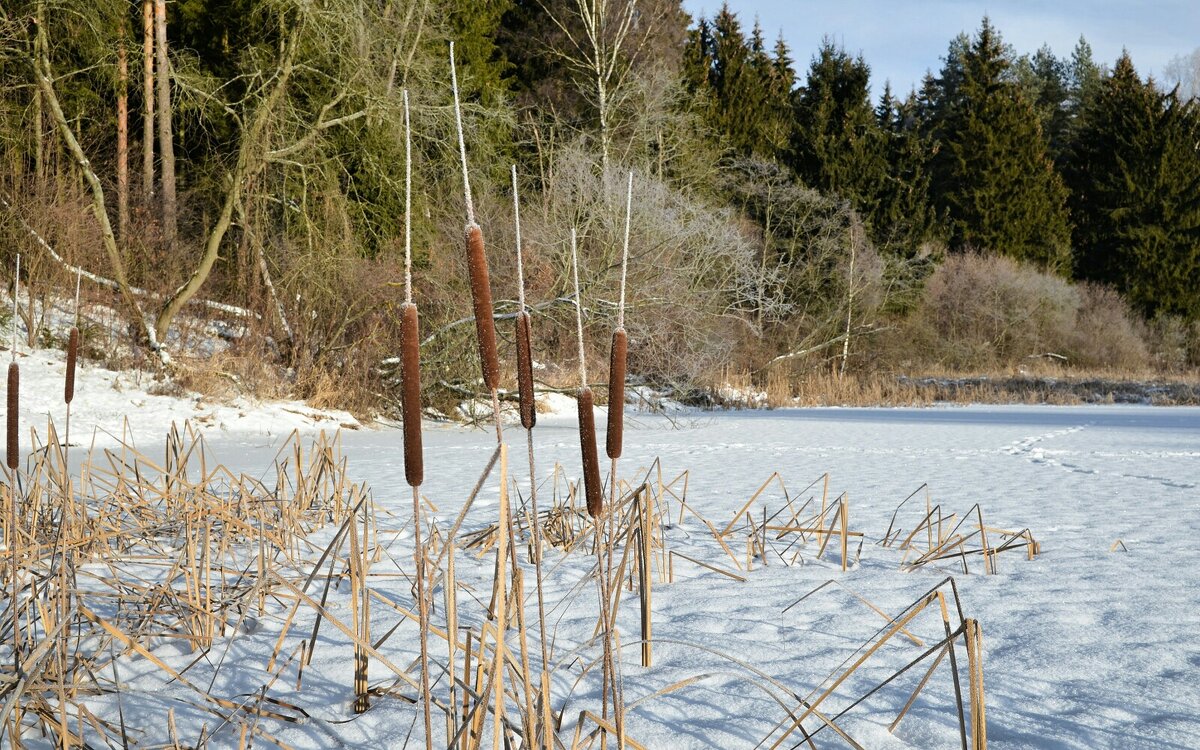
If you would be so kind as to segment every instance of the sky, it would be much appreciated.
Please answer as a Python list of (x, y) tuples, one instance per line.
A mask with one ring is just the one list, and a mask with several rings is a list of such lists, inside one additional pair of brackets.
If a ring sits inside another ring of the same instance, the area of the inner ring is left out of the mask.
[[(1068, 57), (1082, 33), (1091, 45), (1097, 62), (1112, 64), (1127, 47), (1139, 72), (1159, 76), (1170, 60), (1200, 47), (1200, 0), (994, 0), (985, 3), (974, 0), (822, 0), (729, 0), (729, 7), (738, 14), (748, 34), (757, 15), (769, 43), (781, 32), (791, 49), (796, 68), (802, 77), (824, 36), (830, 36), (853, 55), (861, 52), (872, 70), (872, 88), (877, 97), (888, 79), (899, 96), (918, 86), (927, 69), (937, 73), (950, 40), (961, 31), (973, 35), (985, 13), (1018, 53), (1031, 53), (1048, 43), (1058, 57)], [(710, 17), (721, 7), (721, 0), (683, 0), (684, 8), (695, 17), (701, 14)]]

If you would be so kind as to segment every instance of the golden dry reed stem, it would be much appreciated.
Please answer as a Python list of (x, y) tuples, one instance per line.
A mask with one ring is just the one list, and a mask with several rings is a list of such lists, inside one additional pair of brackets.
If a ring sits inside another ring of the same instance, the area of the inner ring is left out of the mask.
[(472, 222), (466, 228), (466, 239), (468, 259), (468, 267), (481, 366), (485, 386), (488, 391), (497, 391), (500, 372), (493, 315), (493, 307), (488, 268), (483, 235), (480, 227)]
[(463, 130), (454, 52), (454, 42), (451, 40), (449, 53), (456, 122), (463, 177), (464, 193), (468, 225), (475, 224), (475, 214), (472, 194), (470, 187)]
[(419, 319), (417, 307), (409, 301), (401, 305), (401, 385), (405, 478), (410, 487), (419, 487), (423, 482), (422, 416), (419, 345)]
[(608, 390), (609, 404), (607, 421), (606, 452), (609, 458), (615, 460), (621, 456), (623, 445), (623, 414), (624, 408), (627, 353), (627, 335), (625, 329), (619, 327), (613, 333), (610, 351), (609, 378)]
[[(449, 693), (450, 697), (447, 713), (448, 729), (446, 738), (453, 738), (458, 733), (458, 713), (457, 682), (454, 678), (457, 658), (458, 629), (457, 610), (457, 588), (453, 539), (448, 539), (446, 545), (446, 569), (443, 586), (448, 652)], [(468, 631), (468, 652), (470, 636)]]
[(416, 568), (418, 611), (420, 627), (421, 673), (422, 707), (427, 750), (433, 749), (430, 682), (428, 660), (429, 607), (425, 591), (425, 581), (426, 563), (421, 532), (421, 519), (419, 486), (413, 485), (412, 490), (414, 513), (413, 517), (415, 550), (414, 557)]
[(19, 433), (19, 365), (14, 361), (9, 364), (7, 386), (7, 406), (8, 410), (7, 421), (7, 467), (15, 472), (19, 465), (19, 445), (18, 441)]
[(504, 673), (505, 655), (507, 650), (506, 635), (508, 624), (507, 602), (508, 596), (507, 584), (509, 545), (509, 510), (507, 480), (507, 449), (501, 443), (499, 467), (500, 490), (499, 497), (499, 524), (497, 528), (496, 576), (494, 586), (494, 596), (496, 603), (495, 622), (496, 646), (491, 678), (493, 687), (493, 750), (498, 750), (506, 745), (503, 740), (504, 715), (505, 711)]

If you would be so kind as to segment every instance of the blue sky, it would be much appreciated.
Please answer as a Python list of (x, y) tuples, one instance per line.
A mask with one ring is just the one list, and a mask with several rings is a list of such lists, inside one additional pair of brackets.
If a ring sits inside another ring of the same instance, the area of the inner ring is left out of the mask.
[[(1200, 0), (1160, 0), (1113, 2), (1109, 0), (1012, 0), (984, 2), (973, 0), (938, 0), (922, 2), (908, 0), (728, 0), (748, 31), (757, 15), (770, 42), (782, 29), (802, 77), (823, 36), (829, 35), (853, 54), (861, 52), (871, 67), (873, 89), (878, 96), (886, 79), (900, 96), (919, 83), (927, 68), (937, 72), (950, 40), (961, 31), (973, 34), (985, 13), (1018, 53), (1033, 52), (1047, 42), (1059, 57), (1069, 55), (1081, 33), (1090, 41), (1097, 61), (1111, 64), (1127, 47), (1139, 72), (1158, 75), (1173, 56), (1186, 54), (1200, 46)], [(684, 7), (693, 15), (711, 16), (721, 5), (721, 0), (683, 0)]]

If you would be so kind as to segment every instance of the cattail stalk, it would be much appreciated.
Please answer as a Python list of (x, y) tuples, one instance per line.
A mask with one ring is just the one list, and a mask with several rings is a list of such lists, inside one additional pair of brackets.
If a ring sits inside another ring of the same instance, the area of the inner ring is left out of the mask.
[(500, 371), (493, 315), (493, 307), (488, 267), (482, 230), (477, 224), (471, 223), (466, 228), (466, 242), (468, 258), (468, 266), (479, 353), (484, 384), (488, 391), (495, 392), (498, 388)]
[(627, 335), (624, 328), (617, 328), (613, 333), (610, 351), (608, 395), (609, 399), (606, 440), (606, 454), (614, 461), (621, 456), (623, 444), (623, 412), (625, 397), (624, 392), (625, 388), (627, 349)]
[(11, 362), (8, 369), (7, 394), (7, 465), (9, 469), (15, 471), (19, 465), (19, 446), (18, 442), (19, 432), (19, 365), (15, 362)]
[(14, 277), (11, 359), (8, 371), (7, 390), (7, 428), (6, 463), (9, 469), (15, 472), (19, 465), (19, 366), (16, 361), (17, 339), (17, 320), (19, 289), (20, 257), (18, 253), (16, 261), (16, 271)]
[[(524, 277), (518, 187), (516, 166), (512, 164), (511, 171), (513, 193), (519, 312), (516, 325), (518, 383), (521, 423), (526, 430), (532, 516), (533, 557), (538, 613), (538, 634), (541, 652), (542, 675), (549, 673), (549, 657), (545, 623), (545, 611), (543, 585), (541, 520), (537, 500), (535, 457), (532, 431), (536, 423), (536, 413), (532, 369), (531, 320), (526, 308), (525, 283)], [(544, 693), (540, 699), (544, 702), (549, 702), (549, 695)], [(550, 729), (543, 726), (543, 732), (548, 734)]]
[(456, 123), (462, 171), (467, 220), (465, 229), (469, 272), (478, 345), (484, 383), (486, 388), (491, 394), (498, 443), (502, 442), (502, 424), (499, 406), (498, 389), (500, 372), (493, 315), (493, 308), (488, 267), (482, 230), (476, 222), (472, 192), (470, 186), (454, 53), (454, 41), (450, 45), (450, 64)]
[(577, 396), (581, 452), (585, 493), (588, 513), (595, 519), (603, 514), (603, 502), (599, 474), (593, 412), (594, 398), (587, 381), (586, 370), (586, 361), (583, 332), (581, 297), (578, 273), (577, 241), (576, 230), (572, 227), (571, 240), (572, 266), (577, 323), (577, 336), (580, 376), (580, 389)]
[(414, 535), (414, 561), (416, 569), (416, 592), (420, 630), (421, 685), (424, 726), (427, 750), (433, 749), (428, 647), (429, 611), (425, 588), (426, 557), (422, 536), (420, 486), (423, 482), (423, 459), (419, 343), (419, 314), (412, 297), (411, 207), (411, 128), (408, 91), (402, 91), (405, 131), (405, 300), (401, 308), (401, 352), (402, 406), (405, 476), (412, 489)]
[[(613, 681), (612, 631), (610, 617), (610, 589), (609, 572), (612, 566), (605, 567), (605, 551), (610, 543), (603, 534), (604, 512), (594, 425), (594, 397), (587, 384), (586, 361), (583, 332), (581, 293), (578, 272), (577, 230), (571, 229), (571, 261), (575, 299), (580, 379), (580, 389), (577, 396), (578, 416), (584, 490), (588, 513), (593, 518), (597, 564), (597, 576), (603, 651), (602, 662), (602, 718), (607, 719), (608, 711), (609, 686)], [(620, 712), (615, 700), (614, 689), (614, 712), (619, 716)]]

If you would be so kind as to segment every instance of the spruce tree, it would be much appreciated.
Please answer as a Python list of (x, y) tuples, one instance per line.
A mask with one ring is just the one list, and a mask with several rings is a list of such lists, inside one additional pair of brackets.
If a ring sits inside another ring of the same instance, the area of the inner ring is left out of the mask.
[(793, 114), (795, 121), (790, 158), (791, 166), (806, 184), (822, 191), (835, 193), (852, 201), (863, 215), (872, 217), (886, 172), (883, 137), (870, 101), (869, 86), (870, 69), (862, 57), (854, 58), (827, 38), (810, 65), (806, 84), (794, 94)]
[(1050, 155), (1058, 163), (1067, 146), (1069, 125), (1068, 98), (1069, 63), (1056, 57), (1048, 45), (1044, 45), (1032, 56), (1022, 55), (1015, 66), (1016, 78), (1024, 96), (1032, 105), (1037, 115), (1043, 132), (1046, 138)]
[(1159, 91), (1152, 81), (1142, 81), (1127, 53), (1117, 61), (1112, 73), (1098, 82), (1094, 94), (1084, 101), (1076, 140), (1066, 171), (1072, 189), (1071, 206), (1076, 220), (1074, 270), (1078, 277), (1113, 285), (1147, 314), (1166, 312), (1200, 317), (1200, 165), (1195, 150), (1200, 124), (1195, 105)]
[(876, 197), (876, 203), (872, 219), (873, 239), (880, 248), (911, 258), (919, 254), (924, 243), (936, 237), (938, 229), (937, 216), (930, 197), (931, 177), (928, 167), (932, 151), (931, 142), (921, 131), (918, 120), (918, 104), (916, 95), (912, 94), (903, 102), (895, 100), (888, 85), (876, 111), (877, 120), (885, 141), (884, 153), (887, 165), (887, 174)]
[[(1011, 74), (1009, 56), (998, 33), (985, 16), (979, 32), (961, 58), (961, 80), (957, 80), (951, 96), (944, 89), (935, 109), (939, 153), (935, 161), (936, 204), (948, 215), (950, 247), (954, 250), (975, 249), (1005, 254), (1050, 269), (1069, 270), (1069, 228), (1066, 209), (1066, 191), (1047, 154), (1045, 138), (1033, 107), (1022, 95)], [(941, 78), (944, 83), (958, 72), (948, 67)]]

